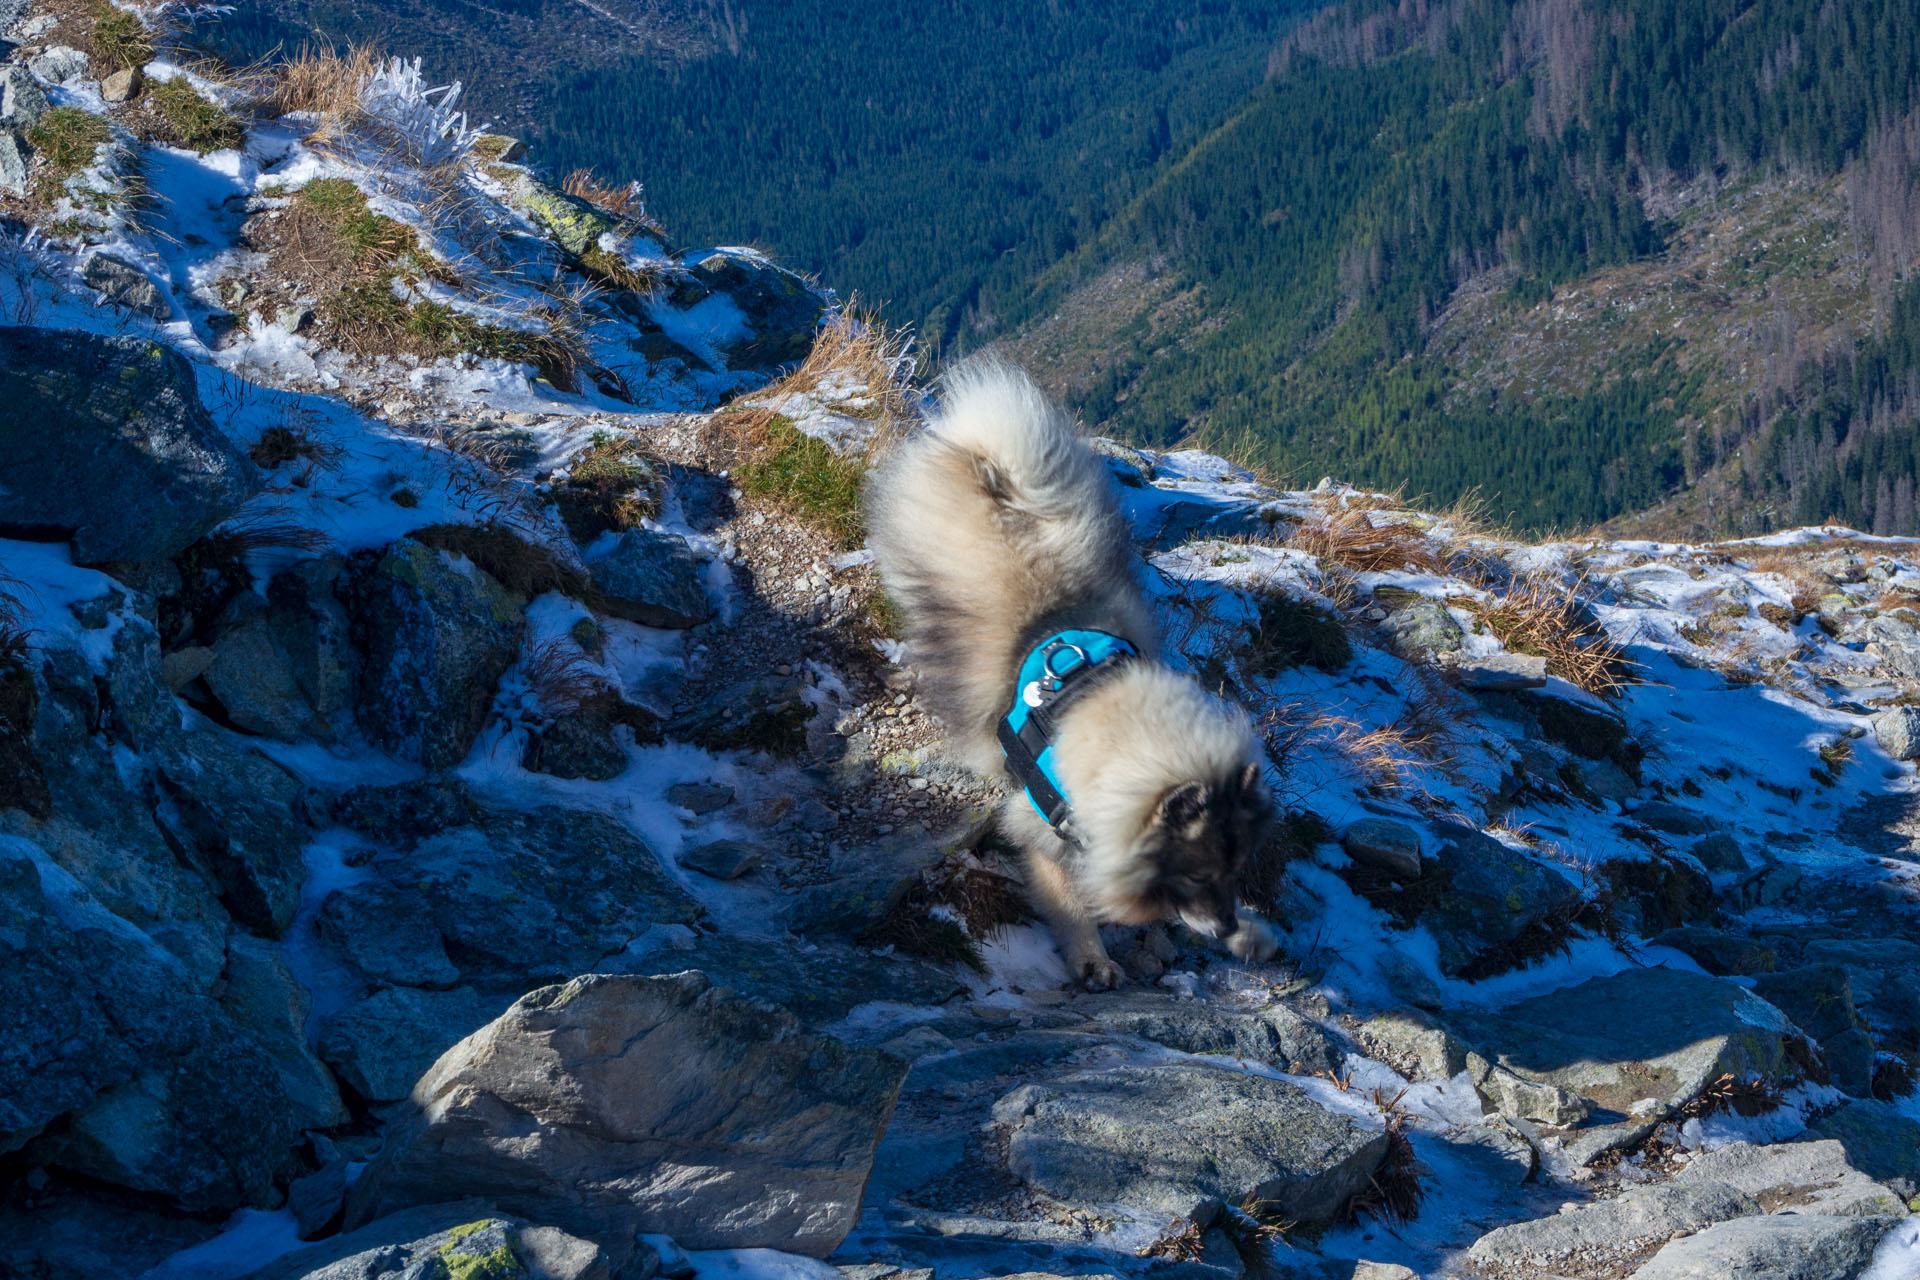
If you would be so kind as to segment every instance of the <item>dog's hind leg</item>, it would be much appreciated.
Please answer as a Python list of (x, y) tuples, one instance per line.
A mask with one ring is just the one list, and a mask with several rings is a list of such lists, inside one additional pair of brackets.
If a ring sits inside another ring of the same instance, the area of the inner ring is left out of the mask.
[(1090, 990), (1106, 990), (1118, 986), (1124, 978), (1106, 952), (1094, 920), (1090, 917), (1065, 868), (1051, 855), (1028, 847), (1026, 851), (1027, 883), (1032, 899), (1042, 912), (1065, 959), (1070, 975)]

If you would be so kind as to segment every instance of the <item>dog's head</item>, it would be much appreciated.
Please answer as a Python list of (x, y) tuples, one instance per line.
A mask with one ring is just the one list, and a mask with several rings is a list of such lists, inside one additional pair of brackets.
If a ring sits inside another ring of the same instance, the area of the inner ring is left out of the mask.
[(1237, 891), (1242, 867), (1255, 853), (1272, 824), (1275, 809), (1258, 764), (1249, 763), (1220, 779), (1182, 782), (1164, 792), (1153, 807), (1136, 851), (1143, 875), (1135, 892), (1133, 918), (1159, 920), (1177, 918), (1204, 936), (1225, 938), (1237, 929)]

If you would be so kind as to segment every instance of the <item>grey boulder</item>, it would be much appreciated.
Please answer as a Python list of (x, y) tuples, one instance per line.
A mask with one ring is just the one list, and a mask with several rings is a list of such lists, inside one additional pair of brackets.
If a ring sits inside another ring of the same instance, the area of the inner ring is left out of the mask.
[(863, 1187), (907, 1068), (895, 1058), (804, 1032), (790, 1012), (713, 986), (704, 974), (689, 972), (661, 977), (591, 975), (529, 993), (493, 1023), (450, 1050), (416, 1086), (411, 1110), (393, 1120), (385, 1149), (352, 1190), (346, 1221), (354, 1226), (396, 1209), (461, 1193), (482, 1196), (508, 1210), (585, 1235), (666, 1233), (688, 1248), (770, 1247), (822, 1257), (835, 1248), (857, 1219)]
[(28, 65), (33, 74), (51, 84), (61, 84), (76, 76), (82, 75), (88, 70), (89, 58), (85, 53), (69, 46), (53, 45), (41, 54), (29, 60)]
[(0, 190), (16, 197), (23, 197), (28, 194), (31, 184), (31, 171), (27, 152), (17, 135), (8, 129), (0, 128)]
[(376, 1280), (380, 1277), (409, 1280), (437, 1280), (456, 1276), (468, 1280), (611, 1280), (615, 1276), (652, 1275), (654, 1259), (646, 1246), (630, 1240), (602, 1245), (551, 1227), (531, 1224), (478, 1201), (466, 1200), (407, 1209), (286, 1256), (253, 1273), (249, 1280)]
[(1893, 1220), (1889, 1219), (1782, 1213), (1728, 1220), (1664, 1246), (1651, 1260), (1632, 1273), (1631, 1280), (1848, 1280), (1864, 1270)]
[(359, 619), (365, 638), (358, 717), (369, 737), (381, 748), (433, 769), (460, 763), (485, 725), (500, 677), (515, 659), (524, 625), (519, 600), (464, 557), (405, 539), (392, 544), (361, 587)]
[(1591, 1267), (1602, 1261), (1622, 1262), (1677, 1235), (1691, 1233), (1719, 1222), (1761, 1213), (1763, 1207), (1750, 1196), (1721, 1182), (1664, 1185), (1632, 1189), (1615, 1199), (1597, 1201), (1568, 1212), (1498, 1228), (1475, 1241), (1468, 1256), (1482, 1262), (1547, 1276), (1567, 1266)]
[(1723, 1183), (1751, 1196), (1769, 1211), (1787, 1208), (1824, 1215), (1883, 1217), (1904, 1215), (1906, 1209), (1898, 1194), (1851, 1165), (1843, 1143), (1831, 1139), (1763, 1145), (1735, 1143), (1698, 1155), (1674, 1177), (1677, 1183)]
[(1511, 966), (1501, 953), (1531, 928), (1556, 913), (1572, 909), (1581, 897), (1579, 889), (1556, 870), (1469, 827), (1452, 825), (1436, 828), (1436, 836), (1445, 841), (1433, 860), (1447, 890), (1434, 896), (1420, 918), (1437, 939), (1441, 971), (1450, 976), (1478, 978)]
[(1292, 1222), (1323, 1223), (1338, 1217), (1354, 1194), (1366, 1186), (1389, 1148), (1385, 1133), (1324, 1109), (1296, 1085), (1281, 1080), (1188, 1062), (1087, 1071), (1017, 1088), (994, 1105), (993, 1119), (1009, 1128), (1007, 1165), (1034, 1191), (1079, 1205), (1119, 1205), (1207, 1222), (1225, 1204), (1256, 1198)]
[(1560, 1115), (1537, 1114), (1530, 1118), (1563, 1125), (1589, 1121), (1562, 1134), (1568, 1156), (1582, 1163), (1643, 1137), (1675, 1109), (1694, 1098), (1723, 1075), (1788, 1080), (1795, 1074), (1785, 1043), (1794, 1029), (1784, 1015), (1733, 981), (1658, 968), (1626, 970), (1487, 1013), (1462, 1012), (1449, 1016), (1448, 1028), (1474, 1049), (1491, 1069), (1482, 1090), (1497, 1107), (1536, 1108), (1550, 1098)]
[(46, 96), (27, 69), (17, 64), (0, 68), (0, 126), (9, 129), (26, 129), (36, 123), (49, 106)]
[(1400, 880), (1417, 879), (1421, 873), (1421, 845), (1418, 833), (1404, 824), (1384, 819), (1363, 819), (1353, 823), (1341, 836), (1342, 847), (1355, 862), (1381, 870)]
[(0, 326), (0, 399), (9, 409), (0, 426), (0, 530), (53, 531), (71, 536), (78, 563), (169, 559), (237, 510), (263, 483), (257, 468), (213, 423), (199, 397), (193, 366), (171, 348), (143, 338)]
[(590, 566), (596, 602), (606, 613), (648, 626), (672, 629), (686, 629), (711, 619), (716, 611), (703, 586), (701, 568), (688, 550), (684, 539), (646, 529), (633, 529), (619, 535), (613, 546)]
[(1875, 740), (1888, 755), (1897, 760), (1912, 760), (1920, 757), (1920, 708), (1909, 706), (1896, 706), (1873, 716), (1870, 723)]

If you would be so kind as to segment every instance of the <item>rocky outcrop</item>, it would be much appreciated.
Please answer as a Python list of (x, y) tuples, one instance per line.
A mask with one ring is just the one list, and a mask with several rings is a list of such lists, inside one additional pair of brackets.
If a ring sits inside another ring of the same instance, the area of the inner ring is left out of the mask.
[(447, 1053), (413, 1090), (414, 1109), (393, 1122), (386, 1148), (353, 1189), (347, 1217), (356, 1226), (397, 1208), (460, 1194), (478, 1195), (508, 1210), (595, 1238), (660, 1231), (693, 1248), (772, 1247), (824, 1257), (838, 1244), (858, 1216), (862, 1188), (906, 1069), (896, 1058), (804, 1032), (786, 1011), (715, 987), (698, 971), (657, 978), (592, 976), (531, 992), (494, 1022)]
[(263, 482), (253, 462), (217, 429), (201, 402), (193, 367), (174, 349), (149, 339), (0, 326), (0, 402), (9, 408), (0, 425), (0, 531), (57, 532), (72, 537), (76, 562), (151, 561), (170, 558), (233, 513)]
[(252, 1274), (247, 1280), (373, 1280), (381, 1276), (458, 1277), (462, 1280), (612, 1280), (652, 1275), (659, 1260), (645, 1244), (630, 1239), (607, 1246), (497, 1211), (483, 1202), (468, 1200), (404, 1210), (283, 1258)]
[(1795, 1030), (1783, 1014), (1732, 981), (1667, 969), (1633, 969), (1505, 1007), (1495, 1013), (1450, 1015), (1449, 1025), (1473, 1051), (1466, 1061), (1477, 1087), (1494, 1109), (1561, 1130), (1567, 1157), (1580, 1163), (1639, 1139), (1674, 1110), (1726, 1074), (1738, 1079), (1791, 1079), (1795, 1071), (1786, 1047)]
[(994, 1106), (993, 1119), (1009, 1128), (1007, 1165), (1026, 1185), (1053, 1198), (1083, 1205), (1120, 1204), (1205, 1223), (1224, 1205), (1260, 1200), (1286, 1219), (1302, 1223), (1327, 1222), (1339, 1215), (1380, 1165), (1389, 1145), (1385, 1133), (1325, 1109), (1290, 1082), (1193, 1063), (1174, 1063), (1083, 1072), (1017, 1088)]
[(702, 583), (700, 567), (688, 551), (683, 539), (645, 529), (631, 529), (617, 536), (612, 547), (590, 565), (598, 602), (611, 615), (649, 626), (682, 630), (711, 619), (716, 611)]
[(368, 736), (385, 750), (435, 769), (463, 760), (486, 721), (500, 677), (515, 659), (524, 625), (518, 600), (468, 559), (404, 539), (394, 544), (372, 569), (360, 589), (359, 626), (364, 637), (364, 659), (357, 715)]

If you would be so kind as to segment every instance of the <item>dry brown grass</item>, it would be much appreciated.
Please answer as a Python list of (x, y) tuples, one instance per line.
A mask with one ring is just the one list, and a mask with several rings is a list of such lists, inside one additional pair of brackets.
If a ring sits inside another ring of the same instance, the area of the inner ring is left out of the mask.
[(522, 661), (522, 673), (528, 687), (544, 711), (553, 716), (567, 715), (610, 689), (605, 678), (591, 666), (578, 645), (569, 640), (553, 639), (534, 645)]
[(1451, 572), (1445, 553), (1418, 527), (1403, 520), (1392, 520), (1376, 525), (1367, 510), (1333, 511), (1315, 513), (1296, 528), (1288, 544), (1317, 558), (1322, 564), (1360, 572), (1380, 572), (1410, 570), (1444, 573)]
[(563, 191), (658, 236), (665, 237), (664, 228), (646, 212), (643, 185), (636, 180), (617, 187), (601, 181), (590, 168), (572, 170), (561, 183)]
[(310, 112), (317, 116), (309, 142), (323, 142), (350, 129), (361, 117), (361, 89), (385, 59), (372, 45), (352, 45), (344, 52), (318, 46), (305, 46), (276, 66), (259, 106), (263, 114), (274, 119), (294, 112)]
[(1187, 1217), (1175, 1218), (1160, 1236), (1137, 1252), (1137, 1256), (1177, 1263), (1198, 1262), (1204, 1254), (1203, 1231)]
[(1626, 658), (1624, 649), (1596, 623), (1584, 601), (1586, 578), (1579, 578), (1570, 585), (1556, 575), (1542, 572), (1524, 575), (1490, 598), (1462, 597), (1454, 601), (1470, 610), (1510, 652), (1545, 657), (1549, 673), (1565, 679), (1591, 694), (1609, 696), (1636, 680), (1637, 665)]
[(1261, 735), (1269, 758), (1283, 771), (1289, 758), (1314, 749), (1332, 754), (1368, 784), (1387, 790), (1396, 790), (1408, 785), (1409, 779), (1445, 765), (1447, 760), (1431, 758), (1445, 741), (1415, 737), (1397, 725), (1368, 726), (1303, 702), (1273, 703), (1255, 716), (1255, 730)]
[(1417, 1217), (1423, 1198), (1421, 1178), (1427, 1171), (1418, 1158), (1408, 1134), (1408, 1115), (1398, 1107), (1404, 1092), (1388, 1098), (1376, 1089), (1374, 1099), (1384, 1118), (1388, 1149), (1380, 1166), (1370, 1175), (1368, 1186), (1355, 1195), (1347, 1206), (1348, 1216), (1353, 1217), (1363, 1214), (1401, 1224)]

